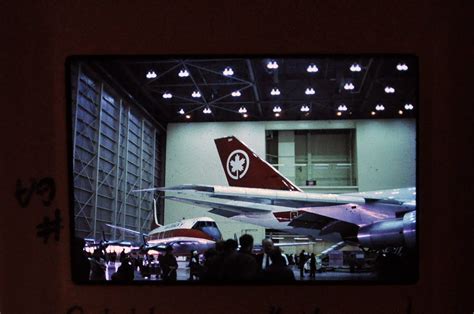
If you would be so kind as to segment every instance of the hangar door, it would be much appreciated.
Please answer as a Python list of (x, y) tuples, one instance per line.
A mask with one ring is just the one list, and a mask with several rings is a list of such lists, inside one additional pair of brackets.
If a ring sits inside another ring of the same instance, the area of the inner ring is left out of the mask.
[(107, 227), (107, 223), (142, 232), (148, 232), (153, 213), (153, 192), (132, 192), (132, 190), (150, 188), (158, 185), (159, 175), (158, 130), (152, 121), (136, 105), (125, 100), (98, 76), (91, 71), (79, 65), (71, 69), (73, 136), (74, 219), (76, 237), (102, 239), (103, 232), (110, 239), (136, 240), (135, 236)]

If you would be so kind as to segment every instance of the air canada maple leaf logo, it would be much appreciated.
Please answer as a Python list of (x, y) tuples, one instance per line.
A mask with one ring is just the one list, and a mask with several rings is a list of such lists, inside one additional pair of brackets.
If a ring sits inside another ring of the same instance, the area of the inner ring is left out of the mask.
[(227, 173), (232, 179), (236, 180), (240, 179), (245, 176), (248, 170), (249, 166), (249, 159), (248, 155), (245, 151), (241, 150), (234, 150), (229, 156), (227, 160), (227, 165), (226, 167)]

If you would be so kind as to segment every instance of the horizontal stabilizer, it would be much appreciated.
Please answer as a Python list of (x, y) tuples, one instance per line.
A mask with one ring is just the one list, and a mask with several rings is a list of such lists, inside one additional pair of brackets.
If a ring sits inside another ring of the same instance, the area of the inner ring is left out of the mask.
[(108, 226), (114, 229), (120, 230), (126, 232), (137, 235), (147, 235), (147, 234), (139, 232), (135, 230), (130, 229), (123, 227), (118, 226), (109, 224), (105, 224)]

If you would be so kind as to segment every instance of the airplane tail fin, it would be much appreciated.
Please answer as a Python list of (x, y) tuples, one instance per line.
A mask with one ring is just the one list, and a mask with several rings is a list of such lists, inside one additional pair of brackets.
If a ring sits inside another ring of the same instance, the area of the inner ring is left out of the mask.
[(299, 188), (286, 178), (277, 170), (266, 161), (257, 156), (252, 150), (234, 136), (215, 139), (215, 142), (227, 180), (230, 186), (254, 188), (258, 188), (293, 191), (302, 191)]

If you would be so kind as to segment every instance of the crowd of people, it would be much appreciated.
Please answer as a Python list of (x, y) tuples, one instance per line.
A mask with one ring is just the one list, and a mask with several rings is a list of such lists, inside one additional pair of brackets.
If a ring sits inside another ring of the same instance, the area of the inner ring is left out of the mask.
[[(315, 278), (316, 266), (316, 260), (314, 254), (309, 255), (303, 250), (300, 254), (285, 255), (280, 248), (275, 246), (271, 239), (263, 239), (262, 244), (262, 249), (260, 253), (254, 255), (254, 238), (248, 234), (244, 234), (239, 238), (239, 242), (233, 239), (216, 242), (215, 247), (204, 252), (202, 261), (197, 251), (191, 251), (189, 261), (189, 280), (199, 280), (205, 282), (246, 282), (250, 281), (273, 282), (288, 282), (296, 280), (294, 274), (290, 267), (295, 264), (300, 270), (300, 277), (303, 278), (305, 274), (305, 264), (309, 259), (310, 271), (310, 278)], [(75, 269), (74, 275), (78, 281), (97, 281), (106, 280), (107, 265), (111, 262), (114, 266), (118, 256), (121, 266), (110, 276), (111, 281), (124, 282), (135, 280), (135, 269), (141, 273), (142, 278), (150, 278), (153, 273), (164, 282), (176, 282), (178, 265), (172, 246), (167, 246), (164, 254), (159, 254), (157, 259), (152, 255), (145, 254), (141, 255), (126, 254), (124, 250), (118, 255), (114, 253), (107, 253), (97, 247), (92, 254), (77, 250), (74, 257)]]

